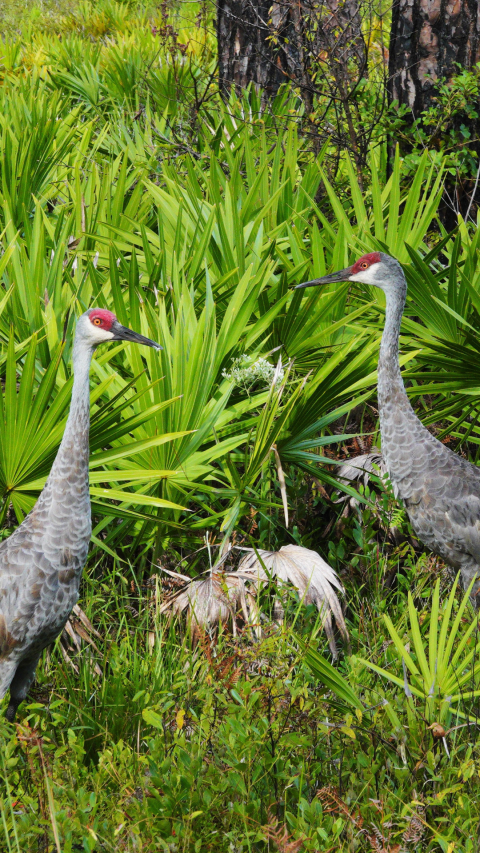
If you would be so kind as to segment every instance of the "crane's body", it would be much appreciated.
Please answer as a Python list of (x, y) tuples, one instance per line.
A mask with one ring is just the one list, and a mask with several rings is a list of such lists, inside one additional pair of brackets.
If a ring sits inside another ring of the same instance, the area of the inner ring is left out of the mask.
[(92, 309), (79, 318), (73, 351), (74, 380), (71, 406), (63, 438), (45, 486), (35, 506), (15, 532), (0, 544), (0, 699), (10, 690), (10, 703), (7, 710), (7, 719), (13, 720), (18, 706), (28, 692), (41, 653), (61, 632), (78, 597), (81, 576), (87, 557), (91, 533), (91, 515), (88, 472), (89, 456), (89, 371), (94, 348), (100, 343), (112, 340), (129, 340), (159, 348), (154, 342), (121, 326), (111, 312)]
[[(380, 287), (386, 293), (386, 314), (378, 365), (378, 403), (380, 423), (382, 455), (396, 496), (403, 501), (413, 528), (420, 541), (460, 572), (465, 587), (480, 574), (480, 469), (454, 453), (431, 434), (417, 417), (407, 397), (399, 366), (399, 336), (407, 289), (404, 273), (399, 263), (384, 253), (374, 252), (362, 257), (352, 267), (300, 286), (306, 286), (337, 281), (357, 281)], [(472, 597), (478, 593), (480, 585), (474, 584)]]

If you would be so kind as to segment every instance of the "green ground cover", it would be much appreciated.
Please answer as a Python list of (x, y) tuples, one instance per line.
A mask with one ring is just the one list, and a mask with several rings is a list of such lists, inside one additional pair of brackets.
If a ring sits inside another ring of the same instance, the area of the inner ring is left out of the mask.
[[(402, 330), (402, 362), (418, 415), (456, 450), (477, 462), (479, 444), (480, 270), (477, 229), (469, 223), (446, 235), (438, 216), (444, 163), (438, 153), (404, 160), (398, 155), (389, 170), (381, 134), (371, 149), (361, 188), (351, 160), (326, 143), (319, 152), (305, 131), (299, 95), (283, 90), (268, 111), (253, 90), (224, 104), (216, 91), (212, 9), (198, 2), (169, 7), (101, 1), (97, 3), (5, 3), (0, 12), (3, 40), (0, 44), (0, 534), (5, 538), (32, 507), (45, 481), (63, 432), (71, 387), (71, 347), (75, 318), (94, 302), (164, 346), (161, 356), (120, 345), (98, 351), (92, 366), (91, 486), (95, 530), (79, 602), (87, 619), (43, 658), (31, 699), (20, 708), (17, 726), (0, 723), (0, 851), (291, 851), (477, 851), (479, 826), (478, 667), (475, 617), (447, 568), (415, 543), (404, 514), (378, 475), (359, 485), (360, 499), (338, 490), (332, 458), (350, 457), (377, 444), (376, 363), (384, 310), (380, 294), (344, 286), (294, 292), (292, 285), (345, 266), (365, 250), (384, 249), (403, 262), (410, 289)], [(170, 622), (161, 607), (176, 583), (160, 567), (194, 577), (207, 569), (225, 537), (237, 545), (276, 549), (289, 542), (315, 549), (336, 569), (345, 587), (344, 605), (351, 642), (333, 663), (313, 605), (304, 607), (293, 587), (286, 592), (284, 624), (277, 625), (270, 589), (261, 592), (262, 637), (255, 637), (243, 619), (203, 633), (195, 647), (181, 621)], [(281, 356), (284, 381), (269, 391), (267, 381)], [(286, 526), (278, 461), (284, 471), (290, 518)]]

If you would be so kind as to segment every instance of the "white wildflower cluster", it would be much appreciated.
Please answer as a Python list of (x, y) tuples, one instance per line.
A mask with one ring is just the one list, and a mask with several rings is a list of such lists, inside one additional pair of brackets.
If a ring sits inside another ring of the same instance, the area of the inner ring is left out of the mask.
[(278, 370), (265, 359), (261, 357), (254, 361), (251, 356), (245, 354), (233, 360), (229, 371), (223, 370), (222, 375), (224, 378), (233, 382), (238, 386), (248, 391), (250, 387), (258, 382), (265, 386), (270, 386), (275, 376), (275, 384), (278, 384), (284, 378), (284, 372), (281, 366)]

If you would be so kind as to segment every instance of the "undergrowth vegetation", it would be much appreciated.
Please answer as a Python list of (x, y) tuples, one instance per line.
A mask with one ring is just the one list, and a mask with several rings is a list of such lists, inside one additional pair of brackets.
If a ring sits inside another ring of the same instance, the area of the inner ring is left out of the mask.
[[(292, 286), (346, 266), (367, 250), (385, 250), (401, 260), (410, 292), (402, 328), (402, 365), (419, 417), (454, 450), (477, 462), (479, 444), (480, 306), (479, 231), (463, 221), (448, 235), (438, 218), (445, 164), (438, 155), (389, 161), (380, 135), (371, 147), (361, 189), (355, 164), (327, 143), (319, 151), (303, 128), (299, 94), (283, 88), (268, 109), (254, 88), (223, 102), (217, 91), (212, 9), (197, 2), (171, 8), (103, 0), (97, 3), (6, 3), (0, 13), (5, 38), (0, 43), (0, 535), (6, 538), (31, 509), (45, 482), (63, 433), (71, 391), (71, 347), (76, 317), (93, 304), (114, 310), (121, 322), (162, 344), (161, 354), (118, 344), (98, 350), (91, 365), (91, 488), (94, 528), (79, 609), (62, 639), (43, 658), (29, 702), (21, 706), (17, 727), (1, 722), (0, 851), (286, 851), (435, 851), (463, 853), (478, 850), (480, 751), (477, 744), (479, 677), (476, 617), (448, 568), (423, 552), (378, 469), (356, 486), (336, 479), (337, 464), (379, 443), (375, 383), (384, 308), (381, 295), (344, 284), (297, 292)], [(281, 625), (270, 589), (262, 589), (258, 632), (236, 613), (233, 625), (202, 631), (195, 645), (179, 620), (169, 620), (161, 605), (183, 577), (210, 571), (221, 551), (226, 571), (237, 563), (235, 546), (276, 550), (289, 543), (314, 549), (336, 570), (345, 588), (344, 608), (350, 639), (332, 666), (318, 611), (291, 588), (283, 590)]]

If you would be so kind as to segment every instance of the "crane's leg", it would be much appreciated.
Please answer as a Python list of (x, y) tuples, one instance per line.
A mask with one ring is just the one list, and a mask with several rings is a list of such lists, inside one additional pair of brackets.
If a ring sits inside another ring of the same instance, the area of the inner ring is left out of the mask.
[(26, 697), (34, 678), (35, 672), (40, 656), (42, 649), (40, 652), (29, 658), (20, 661), (18, 665), (10, 685), (10, 700), (6, 714), (6, 719), (13, 723), (17, 709), (20, 704)]

